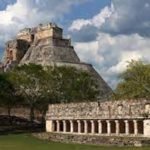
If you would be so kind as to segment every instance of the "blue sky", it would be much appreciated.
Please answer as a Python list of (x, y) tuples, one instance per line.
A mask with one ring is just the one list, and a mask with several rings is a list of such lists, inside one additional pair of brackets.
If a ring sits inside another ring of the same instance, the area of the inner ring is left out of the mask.
[(150, 46), (150, 0), (0, 0), (0, 46), (1, 54), (4, 50), (4, 46), (5, 42), (13, 38), (19, 30), (25, 27), (30, 27), (35, 26), (43, 22), (43, 23), (54, 22), (61, 26), (64, 30), (66, 35), (72, 37), (72, 42), (74, 46), (77, 53), (82, 61), (89, 63), (91, 63), (112, 88), (115, 88), (118, 82), (118, 75), (125, 70), (128, 63), (127, 62), (133, 60), (142, 60), (146, 62), (150, 63), (150, 58), (149, 60), (150, 52), (149, 48)]
[(71, 8), (71, 13), (66, 14), (65, 17), (62, 22), (65, 24), (65, 23), (67, 24), (71, 23), (71, 21), (76, 19), (81, 18), (87, 19), (90, 18), (96, 14), (100, 12), (99, 11), (103, 8), (108, 5), (110, 5), (110, 0), (90, 0), (92, 1), (87, 1), (87, 3), (84, 3), (80, 5), (76, 5)]
[(0, 10), (5, 10), (5, 8), (6, 8), (8, 4), (12, 4), (16, 2), (16, 0), (0, 0)]

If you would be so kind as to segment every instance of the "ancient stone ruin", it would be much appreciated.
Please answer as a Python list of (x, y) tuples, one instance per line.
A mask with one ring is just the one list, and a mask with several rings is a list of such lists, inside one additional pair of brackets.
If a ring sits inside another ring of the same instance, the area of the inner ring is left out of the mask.
[[(49, 134), (52, 140), (60, 141), (60, 136), (65, 142), (70, 134), (74, 142), (81, 143), (102, 144), (106, 143), (110, 140), (114, 145), (117, 140), (112, 138), (104, 142), (101, 137), (105, 136), (112, 137), (141, 137), (139, 138), (146, 137), (150, 137), (150, 118), (149, 120), (150, 112), (150, 107), (149, 100), (143, 100), (134, 100), (114, 101), (96, 102), (78, 103), (62, 104), (50, 105), (46, 115), (46, 131), (53, 134)], [(120, 141), (123, 142), (123, 139)], [(126, 144), (129, 145), (129, 143)]]
[(44, 66), (66, 66), (75, 67), (75, 68), (90, 72), (97, 81), (99, 88), (100, 93), (99, 98), (100, 99), (106, 99), (112, 94), (112, 90), (111, 89), (107, 84), (95, 70), (92, 66), (92, 65), (85, 63), (81, 62), (76, 53), (73, 46), (71, 44), (71, 40), (69, 39), (65, 39), (63, 36), (63, 29), (62, 29), (56, 25), (51, 23), (50, 23), (46, 25), (42, 25), (42, 24), (37, 27), (33, 28), (26, 28), (22, 30), (17, 34), (16, 39), (7, 42), (6, 45), (5, 53), (4, 58), (4, 66), (5, 70), (7, 70), (14, 66), (18, 64), (23, 65), (21, 64), (26, 64), (31, 63), (40, 64)]

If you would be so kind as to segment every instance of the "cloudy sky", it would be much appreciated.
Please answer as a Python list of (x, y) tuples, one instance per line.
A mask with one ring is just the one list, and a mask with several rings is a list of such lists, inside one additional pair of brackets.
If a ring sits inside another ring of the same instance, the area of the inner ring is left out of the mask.
[(1, 56), (4, 48), (4, 43), (9, 39), (13, 38), (17, 32), (21, 29), (25, 27), (30, 27), (38, 25), (40, 23), (54, 22), (64, 28), (66, 36), (71, 36), (76, 50), (81, 60), (92, 64), (113, 89), (115, 87), (118, 80), (118, 74), (125, 70), (128, 61), (133, 60), (142, 60), (146, 62), (150, 62), (150, 0), (82, 0), (0, 0), (0, 44)]

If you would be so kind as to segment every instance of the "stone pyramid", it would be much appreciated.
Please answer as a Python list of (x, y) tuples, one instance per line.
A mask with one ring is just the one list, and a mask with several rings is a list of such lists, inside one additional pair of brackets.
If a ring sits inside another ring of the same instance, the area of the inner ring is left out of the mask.
[(97, 80), (99, 87), (100, 93), (99, 98), (104, 100), (108, 98), (112, 94), (112, 90), (102, 78), (95, 70), (92, 66), (93, 65), (81, 62), (76, 53), (73, 46), (71, 45), (71, 41), (72, 40), (63, 38), (63, 29), (62, 29), (56, 25), (51, 23), (50, 23), (46, 25), (42, 25), (42, 24), (37, 27), (33, 28), (26, 28), (19, 32), (16, 39), (11, 41), (7, 42), (6, 47), (5, 54), (4, 58), (5, 66), (15, 63), (22, 64), (26, 64), (31, 63), (40, 64), (44, 66), (68, 66), (73, 67), (87, 71), (93, 74), (93, 77)]

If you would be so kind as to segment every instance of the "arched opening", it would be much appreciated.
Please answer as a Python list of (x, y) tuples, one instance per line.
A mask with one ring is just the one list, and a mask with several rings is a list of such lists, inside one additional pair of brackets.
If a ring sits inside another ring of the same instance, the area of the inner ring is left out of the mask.
[(98, 133), (98, 121), (95, 120), (94, 123), (94, 125), (95, 131), (93, 132)]
[(64, 129), (63, 125), (63, 121), (59, 121), (60, 128), (60, 132), (63, 132), (63, 127)]
[(137, 120), (138, 126), (138, 134), (143, 134), (144, 133), (144, 129), (143, 120), (139, 120), (138, 122)]
[(134, 123), (131, 119), (129, 122), (129, 134), (134, 134)]
[(56, 121), (53, 121), (53, 131), (56, 132), (57, 130), (57, 125)]
[(66, 120), (66, 132), (70, 132), (71, 128), (70, 123), (70, 121)]
[(115, 121), (110, 121), (110, 123), (111, 133), (114, 134), (116, 133), (116, 125)]
[(89, 121), (87, 121), (87, 132), (90, 133), (91, 133), (91, 127), (92, 129), (91, 125), (91, 122)]
[(34, 36), (35, 38), (34, 34), (31, 34), (31, 40), (34, 41)]
[(13, 51), (11, 51), (13, 50), (9, 51), (9, 60), (11, 60), (12, 62), (13, 58)]
[(106, 121), (102, 121), (102, 134), (107, 134), (107, 122)]
[(119, 120), (119, 128), (120, 134), (125, 134), (125, 122), (123, 120)]
[(80, 121), (81, 125), (81, 133), (84, 133), (84, 121), (82, 120)]
[(78, 125), (77, 121), (73, 121), (73, 132), (77, 133), (78, 131)]

